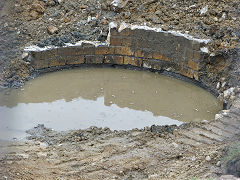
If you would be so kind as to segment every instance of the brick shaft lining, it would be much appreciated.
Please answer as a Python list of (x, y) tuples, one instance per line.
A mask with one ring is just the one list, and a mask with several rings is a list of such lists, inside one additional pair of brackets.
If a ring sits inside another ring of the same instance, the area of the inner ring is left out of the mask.
[(109, 44), (96, 46), (87, 43), (77, 46), (62, 47), (41, 51), (31, 51), (32, 58), (31, 63), (32, 67), (37, 70), (41, 69), (67, 65), (94, 64), (111, 64), (126, 65), (128, 64), (139, 67), (143, 67), (156, 70), (169, 70), (197, 80), (199, 81), (199, 72), (203, 63), (205, 54), (200, 49), (203, 45), (203, 44), (194, 40), (190, 40), (184, 37), (162, 32), (157, 32), (150, 30), (138, 29), (132, 30), (127, 28), (120, 32), (119, 33), (115, 27), (110, 30), (110, 37)]

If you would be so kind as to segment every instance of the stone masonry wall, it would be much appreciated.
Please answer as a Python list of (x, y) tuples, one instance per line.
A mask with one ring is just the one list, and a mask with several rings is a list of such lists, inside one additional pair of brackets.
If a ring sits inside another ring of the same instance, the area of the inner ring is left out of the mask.
[(206, 43), (170, 32), (156, 31), (155, 29), (133, 28), (129, 25), (124, 28), (115, 26), (110, 27), (109, 43), (103, 43), (83, 42), (79, 45), (54, 48), (36, 49), (27, 50), (31, 53), (31, 66), (36, 70), (58, 66), (88, 64), (108, 64), (129, 65), (158, 70), (165, 70), (179, 73), (193, 79), (199, 80), (199, 72), (204, 64), (203, 61), (205, 52), (200, 49), (205, 46)]

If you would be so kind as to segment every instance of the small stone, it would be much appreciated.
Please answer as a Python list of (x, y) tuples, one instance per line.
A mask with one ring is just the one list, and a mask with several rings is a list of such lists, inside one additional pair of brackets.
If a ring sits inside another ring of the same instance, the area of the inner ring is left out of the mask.
[(53, 34), (57, 32), (58, 30), (58, 28), (52, 25), (50, 25), (47, 30), (48, 30), (49, 34)]
[(67, 23), (71, 21), (72, 20), (68, 17), (65, 17), (64, 20), (65, 23)]
[(217, 167), (220, 167), (221, 166), (221, 162), (219, 160), (216, 164)]
[(216, 17), (215, 17), (212, 19), (216, 22), (218, 22), (218, 18)]
[(64, 1), (65, 0), (57, 0), (59, 4), (62, 4)]
[(200, 121), (204, 124), (206, 124), (210, 121), (205, 120)]
[(200, 10), (200, 14), (203, 15), (208, 11), (208, 5), (204, 7)]
[(37, 3), (35, 3), (32, 5), (32, 9), (39, 13), (43, 14), (45, 10), (45, 8), (41, 5)]
[(106, 19), (102, 19), (101, 22), (101, 24), (106, 25), (107, 24), (107, 20)]
[(8, 27), (8, 23), (6, 23), (8, 22), (4, 23), (4, 27)]
[(38, 12), (34, 11), (32, 11), (31, 10), (30, 15), (33, 19), (37, 19), (39, 16)]
[(176, 143), (174, 142), (172, 143), (174, 147), (174, 148), (178, 148), (180, 146)]
[(206, 156), (206, 161), (211, 161), (211, 157), (210, 156)]
[(194, 161), (196, 161), (196, 157), (194, 155), (191, 160)]
[(125, 20), (126, 19), (130, 18), (131, 14), (130, 12), (125, 12), (124, 15)]
[(232, 96), (232, 92), (233, 93), (235, 88), (233, 87), (232, 87), (228, 89), (223, 92), (224, 97), (225, 99), (229, 97), (231, 94)]
[(28, 56), (29, 54), (26, 52), (25, 51), (22, 55), (22, 59), (25, 60)]

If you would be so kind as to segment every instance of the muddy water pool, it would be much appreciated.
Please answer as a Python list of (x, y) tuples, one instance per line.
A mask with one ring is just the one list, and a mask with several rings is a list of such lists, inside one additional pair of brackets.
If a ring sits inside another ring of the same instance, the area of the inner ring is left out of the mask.
[(112, 130), (128, 130), (134, 128), (142, 128), (146, 126), (157, 125), (170, 125), (174, 124), (179, 125), (185, 122), (196, 122), (204, 120), (213, 120), (215, 115), (220, 109), (215, 97), (205, 90), (192, 84), (179, 80), (150, 72), (124, 69), (102, 68), (79, 68), (81, 69), (66, 70), (45, 74), (28, 82), (21, 89), (14, 89), (2, 90), (0, 93), (0, 139), (10, 139), (15, 138), (20, 139), (26, 136), (25, 131), (39, 124), (43, 124), (47, 127), (57, 130), (85, 129), (91, 126), (104, 127), (108, 127)]

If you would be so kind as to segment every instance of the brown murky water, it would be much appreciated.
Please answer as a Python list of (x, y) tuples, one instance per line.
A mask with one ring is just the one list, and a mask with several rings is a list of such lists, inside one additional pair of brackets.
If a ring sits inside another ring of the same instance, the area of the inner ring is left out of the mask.
[(155, 124), (158, 125), (166, 125), (175, 124), (179, 125), (183, 122), (193, 122), (205, 120), (212, 120), (216, 114), (220, 109), (216, 99), (213, 95), (199, 87), (185, 82), (161, 75), (149, 72), (123, 69), (101, 68), (81, 68), (83, 69), (66, 70), (42, 75), (42, 76), (30, 81), (21, 89), (4, 91), (0, 93), (0, 135), (1, 139), (6, 139), (25, 136), (24, 131), (40, 124), (59, 130), (82, 129), (90, 126), (107, 127), (113, 130), (126, 130), (134, 128), (141, 128)]

